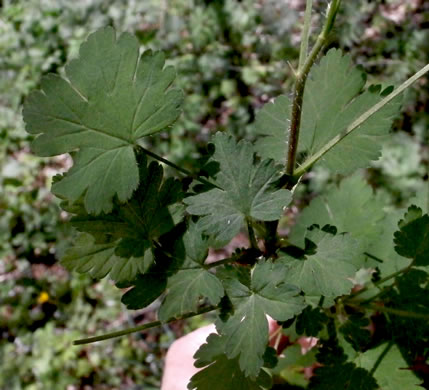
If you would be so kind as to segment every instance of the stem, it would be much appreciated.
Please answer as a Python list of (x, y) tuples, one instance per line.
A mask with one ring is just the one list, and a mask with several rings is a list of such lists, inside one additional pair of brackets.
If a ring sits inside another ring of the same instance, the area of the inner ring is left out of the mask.
[(414, 259), (409, 265), (381, 279), (374, 283), (376, 285), (382, 284), (383, 283), (401, 274), (404, 274), (408, 272), (414, 265)]
[(302, 106), (304, 90), (308, 74), (316, 59), (326, 42), (327, 37), (332, 28), (341, 0), (333, 0), (329, 7), (328, 12), (322, 32), (319, 35), (314, 46), (302, 67), (298, 71), (295, 84), (291, 116), (291, 123), (289, 135), (287, 159), (286, 174), (292, 176), (294, 172), (296, 156), (297, 152), (300, 126), (301, 122)]
[(304, 17), (304, 26), (302, 31), (301, 40), (300, 54), (299, 59), (299, 64), (298, 71), (301, 71), (306, 59), (308, 50), (309, 34), (311, 21), (312, 7), (312, 0), (307, 0), (306, 3), (306, 7)]
[[(92, 343), (105, 340), (114, 338), (133, 333), (145, 330), (162, 325), (164, 322), (158, 321), (154, 321), (139, 326), (101, 335), (84, 339), (75, 340), (72, 345), (80, 345)], [(203, 314), (217, 309), (217, 307), (211, 306), (200, 309), (194, 313), (189, 313), (185, 314), (179, 318), (173, 318), (165, 322), (164, 323), (169, 323)]]
[(429, 314), (425, 314), (406, 311), (405, 310), (395, 309), (374, 304), (370, 304), (369, 306), (374, 310), (391, 314), (402, 317), (418, 319), (424, 319), (429, 321)]
[(382, 352), (378, 357), (375, 363), (370, 372), (371, 377), (375, 372), (376, 371), (382, 361), (390, 350), (393, 345), (393, 341), (390, 341), (387, 346), (386, 346)]
[[(376, 286), (377, 286), (401, 274), (404, 274), (408, 272), (414, 265), (414, 259), (409, 265), (381, 279), (376, 282), (372, 283)], [(354, 298), (358, 296), (367, 291), (368, 291), (368, 287), (365, 287), (350, 296), (350, 298)], [(375, 298), (374, 296), (371, 300)], [(379, 294), (375, 295), (378, 296)]]
[(256, 238), (255, 234), (251, 221), (247, 220), (248, 233), (250, 242), (252, 248), (257, 249), (259, 249)]
[(429, 64), (428, 64), (411, 77), (395, 90), (355, 120), (342, 132), (332, 139), (315, 154), (307, 160), (297, 169), (293, 172), (293, 176), (298, 177), (302, 176), (310, 167), (322, 157), (347, 136), (362, 125), (363, 123), (387, 104), (409, 87), (421, 77), (429, 71)]
[(265, 224), (266, 229), (265, 240), (265, 257), (267, 258), (273, 256), (276, 252), (278, 248), (279, 238), (277, 232), (279, 222), (278, 220), (276, 221), (266, 221)]
[(139, 145), (139, 147), (144, 153), (153, 158), (171, 167), (184, 174), (193, 178), (193, 179), (198, 181), (204, 184), (212, 186), (219, 188), (216, 184), (212, 183), (205, 179), (192, 173), (184, 168), (183, 168), (168, 160), (158, 155)]
[(380, 263), (384, 263), (385, 262), (381, 259), (367, 252), (364, 252), (364, 256), (365, 255), (370, 258)]

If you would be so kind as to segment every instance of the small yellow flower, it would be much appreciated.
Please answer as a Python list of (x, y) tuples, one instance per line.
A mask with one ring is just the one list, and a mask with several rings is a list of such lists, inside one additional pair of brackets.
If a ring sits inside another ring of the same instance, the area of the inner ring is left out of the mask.
[(42, 291), (39, 295), (37, 300), (38, 304), (42, 304), (50, 300), (48, 299), (50, 298), (48, 293), (44, 291)]

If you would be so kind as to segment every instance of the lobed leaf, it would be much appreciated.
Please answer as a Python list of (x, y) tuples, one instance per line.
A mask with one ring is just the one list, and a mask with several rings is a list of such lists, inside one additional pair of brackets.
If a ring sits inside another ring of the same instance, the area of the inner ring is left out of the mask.
[(129, 290), (122, 296), (121, 301), (129, 310), (137, 310), (146, 307), (156, 300), (165, 290), (167, 285), (167, 280), (164, 274), (161, 273), (157, 275), (149, 274), (137, 275), (136, 281), (133, 281), (133, 288)]
[[(350, 55), (343, 55), (339, 49), (331, 49), (311, 71), (307, 81), (304, 93), (299, 143), (298, 150), (306, 155), (306, 161), (321, 150), (336, 136), (343, 133), (351, 123), (382, 99), (389, 90), (381, 91), (381, 87), (371, 87), (362, 93), (365, 82), (365, 75), (361, 70), (351, 67)], [(389, 103), (363, 123), (360, 127), (344, 138), (319, 159), (318, 164), (325, 166), (334, 173), (349, 174), (359, 168), (367, 167), (369, 162), (379, 158), (381, 151), (381, 144), (390, 129), (393, 119), (398, 113), (400, 105), (400, 99), (396, 98)], [(257, 142), (258, 151), (262, 157), (271, 157), (284, 164), (286, 155), (287, 141), (289, 132), (290, 102), (286, 96), (280, 96), (272, 104), (270, 103), (259, 112), (256, 119), (256, 131), (260, 134), (266, 136)]]
[(360, 174), (356, 174), (341, 181), (338, 187), (333, 185), (324, 193), (315, 198), (308, 207), (304, 208), (299, 216), (296, 224), (292, 230), (290, 240), (296, 245), (303, 247), (304, 244), (303, 239), (306, 229), (313, 224), (317, 224), (322, 227), (327, 224), (333, 225), (337, 228), (339, 233), (347, 232), (354, 238), (361, 241), (368, 246), (374, 241), (378, 240), (382, 232), (380, 224), (385, 216), (383, 209), (384, 204), (374, 194), (372, 189)]
[(354, 365), (353, 363), (347, 362), (348, 363), (336, 365), (319, 367), (315, 371), (315, 375), (311, 378), (309, 390), (335, 390), (339, 389), (356, 390), (379, 390), (376, 382), (368, 371)]
[(422, 215), (422, 210), (413, 206), (408, 209), (403, 221), (402, 219), (399, 224), (400, 230), (394, 234), (395, 250), (400, 255), (414, 260), (415, 265), (420, 266), (429, 266), (429, 214)]
[(117, 37), (114, 28), (108, 27), (99, 30), (89, 36), (86, 42), (81, 46), (78, 59), (71, 61), (66, 68), (66, 78), (51, 74), (42, 79), (41, 90), (31, 93), (24, 106), (23, 114), (27, 132), (37, 136), (32, 145), (32, 151), (41, 156), (52, 156), (73, 152), (74, 165), (61, 180), (53, 185), (52, 191), (60, 197), (75, 201), (84, 194), (84, 202), (87, 212), (96, 214), (112, 211), (115, 195), (121, 203), (127, 201), (139, 184), (139, 176), (134, 149), (140, 139), (171, 126), (180, 114), (180, 108), (183, 97), (181, 91), (170, 88), (176, 74), (172, 67), (164, 67), (164, 54), (147, 51), (139, 57), (139, 43), (135, 37), (127, 33)]
[[(158, 163), (152, 162), (148, 167), (144, 153), (139, 158), (140, 185), (131, 199), (126, 203), (122, 204), (115, 202), (113, 209), (109, 214), (102, 213), (96, 216), (87, 213), (85, 209), (76, 204), (69, 208), (75, 215), (71, 220), (71, 224), (79, 231), (93, 236), (95, 240), (82, 239), (67, 251), (62, 261), (69, 269), (75, 269), (79, 272), (84, 272), (96, 259), (98, 264), (105, 272), (95, 273), (93, 277), (105, 277), (110, 271), (110, 276), (117, 282), (132, 281), (137, 274), (146, 272), (153, 262), (153, 249), (157, 246), (157, 242), (160, 237), (170, 231), (176, 225), (170, 208), (182, 198), (181, 185), (178, 181), (170, 178), (163, 182), (163, 169)], [(87, 254), (108, 246), (111, 256), (105, 259), (105, 264), (102, 264), (102, 257), (98, 256), (94, 257)], [(128, 267), (126, 272), (113, 272), (117, 268), (116, 261), (120, 264), (128, 261), (139, 266)], [(82, 254), (81, 258), (77, 257), (78, 253)], [(85, 245), (83, 250), (81, 240)]]
[(212, 159), (220, 164), (220, 170), (214, 183), (219, 187), (203, 193), (188, 197), (183, 201), (188, 205), (187, 210), (190, 214), (202, 216), (199, 225), (206, 233), (215, 235), (220, 242), (228, 242), (240, 231), (246, 220), (251, 219), (263, 221), (273, 221), (280, 218), (284, 208), (291, 202), (291, 194), (289, 190), (275, 188), (275, 182), (280, 176), (272, 160), (266, 160), (254, 164), (254, 150), (250, 143), (245, 141), (235, 142), (232, 137), (218, 132), (214, 137), (215, 152)]
[[(422, 381), (410, 370), (398, 347), (394, 345), (389, 348), (387, 342), (375, 348), (373, 348), (359, 355), (354, 361), (358, 366), (367, 370), (374, 370), (373, 375), (378, 385), (377, 390), (413, 390), (424, 389), (420, 385)], [(386, 350), (387, 352), (382, 358), (380, 362), (379, 359)]]
[(298, 286), (307, 295), (322, 295), (328, 297), (336, 297), (350, 292), (354, 284), (350, 280), (358, 269), (356, 258), (360, 257), (362, 249), (358, 242), (348, 235), (341, 234), (335, 235), (316, 229), (307, 232), (307, 239), (317, 247), (312, 253), (308, 253), (301, 259), (297, 259), (288, 255), (281, 256), (278, 261), (283, 263), (287, 270), (285, 278), (285, 282)]
[(288, 136), (290, 124), (290, 111), (292, 103), (288, 96), (282, 95), (276, 98), (273, 102), (266, 103), (261, 110), (257, 113), (255, 121), (255, 132), (259, 135), (263, 136), (256, 141), (255, 148), (259, 155), (265, 158), (273, 159), (284, 164), (288, 148)]
[(266, 261), (256, 264), (252, 272), (250, 286), (244, 285), (232, 274), (229, 279), (227, 272), (223, 277), (225, 290), (234, 308), (233, 314), (228, 318), (226, 322), (219, 325), (220, 333), (226, 337), (226, 356), (231, 359), (238, 357), (241, 370), (248, 376), (255, 378), (258, 374), (263, 364), (263, 355), (268, 342), (268, 328), (267, 315), (278, 321), (285, 321), (300, 313), (305, 306), (303, 297), (299, 297), (299, 291), (295, 286), (284, 283), (285, 277), (285, 267), (281, 264), (276, 264)]
[(338, 329), (342, 334), (344, 338), (344, 340), (350, 344), (357, 351), (366, 349), (368, 345), (371, 340), (371, 334), (369, 328), (370, 323), (369, 319), (362, 314), (358, 312), (359, 313), (354, 313), (348, 316), (346, 322), (341, 323)]
[(318, 307), (313, 308), (308, 305), (297, 318), (296, 323), (296, 331), (299, 335), (303, 334), (308, 337), (317, 337), (319, 333), (323, 328), (327, 322), (328, 318), (324, 312)]
[(266, 371), (261, 370), (256, 378), (252, 378), (246, 377), (240, 369), (238, 359), (228, 359), (224, 352), (225, 346), (225, 338), (216, 334), (212, 334), (207, 337), (206, 343), (201, 346), (194, 356), (196, 360), (195, 366), (200, 368), (205, 367), (191, 378), (188, 389), (205, 390), (219, 389), (226, 390), (261, 390), (271, 388), (271, 378)]
[(201, 298), (207, 298), (211, 304), (217, 305), (224, 294), (224, 289), (219, 279), (204, 267), (204, 262), (207, 257), (208, 251), (208, 244), (206, 239), (202, 235), (195, 224), (191, 223), (183, 238), (185, 250), (185, 259), (180, 269), (173, 275), (168, 278), (167, 289), (168, 292), (159, 310), (158, 315), (161, 321), (166, 321), (172, 318), (181, 316), (186, 313), (196, 311)]
[(69, 270), (73, 270), (80, 273), (89, 273), (92, 277), (100, 279), (103, 278), (109, 274), (112, 280), (116, 282), (121, 282), (131, 280), (138, 274), (145, 272), (153, 261), (153, 257), (151, 251), (145, 252), (143, 256), (124, 258), (115, 254), (117, 242), (97, 244), (91, 235), (83, 233), (77, 237), (73, 246), (69, 248), (61, 259), (61, 264)]

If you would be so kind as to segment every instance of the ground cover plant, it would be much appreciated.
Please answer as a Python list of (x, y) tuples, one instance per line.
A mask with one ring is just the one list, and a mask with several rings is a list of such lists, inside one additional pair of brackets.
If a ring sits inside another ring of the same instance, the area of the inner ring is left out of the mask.
[[(71, 153), (74, 165), (68, 172), (55, 178), (51, 191), (62, 200), (62, 208), (73, 216), (70, 222), (79, 234), (60, 261), (68, 268), (100, 278), (108, 276), (121, 288), (129, 288), (121, 300), (130, 310), (145, 307), (162, 295), (163, 300), (158, 313), (159, 321), (119, 332), (76, 342), (80, 344), (106, 339), (211, 311), (218, 313), (217, 330), (198, 351), (196, 364), (203, 368), (190, 382), (189, 389), (269, 388), (294, 385), (314, 389), (345, 388), (368, 389), (423, 388), (425, 363), (428, 351), (427, 306), (429, 251), (428, 189), (419, 193), (405, 210), (388, 215), (358, 170), (378, 159), (382, 145), (401, 106), (401, 93), (429, 70), (428, 65), (397, 88), (367, 85), (364, 72), (352, 64), (349, 56), (336, 49), (324, 50), (341, 2), (334, 0), (326, 11), (325, 23), (308, 54), (311, 1), (308, 2), (293, 96), (281, 95), (258, 111), (254, 127), (259, 137), (254, 144), (225, 132), (216, 133), (211, 140), (204, 165), (192, 172), (161, 157), (151, 147), (147, 137), (173, 126), (181, 111), (183, 93), (174, 86), (175, 70), (166, 66), (163, 53), (147, 51), (140, 56), (138, 41), (129, 34), (117, 34), (111, 27), (98, 30), (81, 46), (79, 58), (69, 63), (63, 77), (50, 75), (42, 79), (40, 91), (31, 93), (23, 110), (27, 131), (36, 136), (31, 149), (41, 157)], [(278, 223), (299, 192), (300, 180), (314, 166), (322, 167), (343, 179), (310, 202), (287, 236), (279, 235)], [(222, 248), (242, 230), (248, 231), (249, 246), (238, 249), (231, 257), (212, 263), (206, 263), (208, 247)], [(292, 344), (279, 356), (269, 345), (266, 314), (281, 323)], [(318, 337), (318, 344), (305, 359), (292, 346), (299, 335)], [(313, 366), (314, 374), (309, 380), (295, 367)], [(167, 177), (160, 162), (178, 171), (177, 177)]]

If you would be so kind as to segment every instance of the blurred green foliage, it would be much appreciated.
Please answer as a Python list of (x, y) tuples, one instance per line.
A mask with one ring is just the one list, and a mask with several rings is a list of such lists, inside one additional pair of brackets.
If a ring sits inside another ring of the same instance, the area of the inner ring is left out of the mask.
[[(64, 64), (76, 55), (80, 44), (91, 31), (106, 25), (112, 25), (119, 31), (128, 31), (137, 35), (143, 49), (165, 50), (169, 63), (176, 66), (179, 86), (186, 92), (185, 111), (173, 130), (150, 141), (157, 152), (190, 169), (195, 169), (194, 163), (214, 131), (227, 129), (241, 138), (254, 139), (253, 126), (255, 112), (268, 100), (291, 88), (293, 81), (292, 67), (297, 63), (300, 26), (304, 1), (250, 0), (75, 0), (2, 0), (0, 4), (0, 330), (0, 389), (48, 389), (149, 389), (159, 387), (163, 355), (168, 344), (184, 330), (178, 325), (91, 347), (71, 347), (71, 340), (111, 328), (116, 328), (151, 319), (151, 312), (127, 312), (119, 302), (119, 293), (107, 282), (96, 283), (90, 279), (68, 274), (54, 263), (64, 249), (70, 236), (65, 220), (49, 190), (52, 177), (70, 163), (67, 158), (41, 159), (30, 154), (28, 137), (23, 128), (21, 106), (28, 92), (37, 87), (42, 75), (51, 72), (62, 73)], [(342, 46), (371, 76), (371, 82), (401, 82), (426, 63), (429, 56), (429, 4), (423, 0), (404, 1), (400, 0), (376, 1), (345, 2), (330, 46)], [(396, 121), (395, 134), (384, 147), (382, 158), (367, 172), (370, 181), (392, 205), (402, 205), (427, 183), (429, 137), (429, 85), (423, 81), (407, 93), (402, 116)], [(327, 176), (322, 170), (313, 170), (305, 181), (304, 190), (310, 197), (336, 178)], [(324, 10), (327, 1), (315, 1), (316, 10)], [(316, 28), (320, 18), (320, 13), (313, 21)]]

